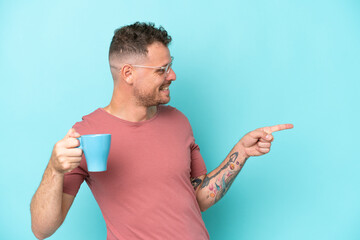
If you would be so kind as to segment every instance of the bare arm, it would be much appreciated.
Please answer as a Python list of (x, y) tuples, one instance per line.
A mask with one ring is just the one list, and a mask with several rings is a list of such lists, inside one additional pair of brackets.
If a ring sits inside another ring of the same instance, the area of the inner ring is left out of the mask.
[(60, 226), (62, 224), (69, 209), (72, 204), (74, 197), (68, 194), (63, 194), (63, 176), (56, 173), (49, 167), (46, 168), (42, 181), (38, 189), (32, 199), (30, 207), (31, 213), (32, 226), (32, 230), (35, 236), (39, 239), (43, 239), (48, 237), (52, 235)]
[(201, 211), (204, 211), (213, 205), (223, 197), (226, 193), (249, 157), (252, 156), (259, 156), (267, 153), (270, 151), (271, 143), (273, 140), (272, 132), (293, 128), (292, 124), (283, 124), (270, 127), (260, 128), (253, 131), (244, 136), (234, 147), (223, 162), (214, 170), (207, 175), (204, 175), (191, 180), (195, 190), (198, 203)]
[(207, 175), (203, 175), (199, 177), (191, 180), (194, 183), (198, 183), (195, 185), (193, 184), (194, 188), (196, 192), (197, 199), (201, 212), (206, 210), (213, 205), (218, 201), (224, 196), (245, 163), (247, 159), (246, 157), (242, 156), (239, 157), (239, 151), (234, 147), (225, 160), (215, 169)]
[(72, 170), (80, 164), (82, 151), (83, 150), (75, 148), (78, 144), (78, 141), (74, 138), (81, 136), (72, 129), (71, 129), (63, 140), (60, 140), (55, 146), (48, 165), (45, 171), (39, 187), (33, 197), (30, 206), (32, 226), (32, 230), (35, 236), (39, 239), (43, 239), (52, 235), (60, 226), (63, 222), (67, 214), (67, 213), (73, 202), (75, 196), (63, 193), (63, 189), (64, 173)]

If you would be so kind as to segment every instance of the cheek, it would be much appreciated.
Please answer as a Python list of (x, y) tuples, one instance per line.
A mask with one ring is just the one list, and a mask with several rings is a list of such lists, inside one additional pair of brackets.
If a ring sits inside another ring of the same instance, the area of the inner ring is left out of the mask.
[(149, 89), (154, 89), (152, 90), (158, 91), (163, 83), (163, 81), (160, 81), (156, 80), (158, 81), (153, 81), (152, 84), (149, 84)]
[(151, 92), (158, 91), (160, 87), (163, 83), (164, 82), (159, 76), (155, 76), (155, 75), (147, 78), (145, 78), (139, 79), (135, 84), (134, 82), (134, 87), (142, 92)]
[(150, 86), (149, 81), (150, 81), (152, 80), (148, 79), (142, 78), (144, 79), (138, 80), (138, 81), (134, 83), (134, 88), (138, 89), (142, 91), (149, 91), (147, 90), (151, 89), (151, 84)]

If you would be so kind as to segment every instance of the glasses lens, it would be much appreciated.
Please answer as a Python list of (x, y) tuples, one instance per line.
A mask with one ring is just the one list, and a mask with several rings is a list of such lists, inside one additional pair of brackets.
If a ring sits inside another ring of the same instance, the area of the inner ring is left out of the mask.
[(167, 65), (166, 70), (165, 68), (167, 75), (170, 71), (172, 66), (172, 62)]

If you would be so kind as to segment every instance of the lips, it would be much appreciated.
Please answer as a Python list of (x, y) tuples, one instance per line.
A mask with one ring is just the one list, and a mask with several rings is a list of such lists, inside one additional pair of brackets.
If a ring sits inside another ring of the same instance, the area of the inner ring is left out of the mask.
[(171, 85), (164, 85), (160, 87), (159, 90), (164, 91), (165, 91), (169, 90), (169, 86)]

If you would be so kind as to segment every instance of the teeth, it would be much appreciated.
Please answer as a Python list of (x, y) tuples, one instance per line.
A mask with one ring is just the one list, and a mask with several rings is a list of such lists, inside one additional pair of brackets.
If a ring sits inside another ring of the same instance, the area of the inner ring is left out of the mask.
[(169, 90), (169, 87), (165, 87), (160, 90)]

